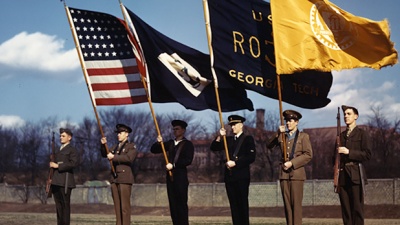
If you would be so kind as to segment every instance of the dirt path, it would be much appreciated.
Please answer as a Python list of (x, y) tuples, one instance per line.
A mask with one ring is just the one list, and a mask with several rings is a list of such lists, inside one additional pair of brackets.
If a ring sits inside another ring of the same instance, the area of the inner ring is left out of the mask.
[[(37, 213), (55, 213), (55, 209), (54, 204), (49, 204), (45, 205), (39, 204), (4, 203), (3, 203), (0, 202), (0, 212), (14, 212)], [(400, 219), (400, 205), (383, 205), (373, 206), (367, 205), (365, 208), (365, 212), (366, 218), (377, 219), (385, 218), (386, 219)], [(341, 218), (340, 206), (303, 206), (303, 218)], [(113, 214), (113, 205), (97, 204), (72, 204), (71, 209), (72, 213), (78, 214)], [(229, 208), (223, 207), (191, 207), (189, 210), (190, 216), (230, 216), (230, 212)], [(253, 208), (250, 208), (250, 217), (277, 217), (284, 218), (283, 208), (279, 207)], [(132, 207), (132, 215), (169, 216), (169, 209), (165, 207)]]

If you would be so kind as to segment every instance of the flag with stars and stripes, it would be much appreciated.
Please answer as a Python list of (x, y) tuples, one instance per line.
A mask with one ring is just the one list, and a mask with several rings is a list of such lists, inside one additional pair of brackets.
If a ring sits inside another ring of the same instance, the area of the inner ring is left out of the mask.
[(77, 48), (90, 94), (95, 105), (121, 105), (147, 102), (146, 92), (142, 83), (134, 53), (126, 30), (124, 21), (109, 14), (66, 7), (68, 17), (76, 44), (80, 48)]

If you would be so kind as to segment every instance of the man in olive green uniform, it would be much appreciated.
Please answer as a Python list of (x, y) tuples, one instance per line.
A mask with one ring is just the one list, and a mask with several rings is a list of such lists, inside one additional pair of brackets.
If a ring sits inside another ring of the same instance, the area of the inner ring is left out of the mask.
[(359, 115), (357, 109), (351, 106), (347, 106), (343, 105), (342, 108), (345, 122), (347, 127), (345, 131), (341, 133), (340, 138), (341, 145), (338, 149), (338, 153), (341, 155), (339, 177), (339, 195), (342, 213), (342, 217), (344, 225), (360, 225), (364, 224), (364, 197), (363, 192), (364, 188), (363, 185), (366, 181), (365, 172), (361, 163), (370, 159), (371, 157), (371, 140), (367, 132), (359, 128), (356, 124)]
[(79, 157), (76, 149), (70, 144), (73, 135), (70, 129), (60, 128), (60, 140), (61, 146), (59, 150), (55, 152), (55, 158), (54, 162), (50, 162), (50, 167), (54, 168), (54, 172), (51, 183), (51, 191), (54, 197), (56, 207), (57, 215), (57, 225), (70, 225), (70, 201), (72, 189), (76, 187), (74, 178), (74, 174), (73, 169), (78, 165), (79, 161)]
[(132, 171), (131, 166), (137, 154), (136, 145), (128, 141), (128, 137), (132, 130), (131, 128), (126, 125), (122, 124), (117, 124), (115, 133), (117, 133), (119, 143), (113, 146), (111, 151), (107, 155), (105, 144), (106, 146), (107, 141), (104, 136), (101, 140), (102, 145), (101, 150), (102, 156), (107, 158), (112, 161), (114, 168), (115, 168), (116, 176), (113, 174), (110, 181), (113, 200), (114, 202), (114, 208), (116, 216), (116, 225), (131, 225), (131, 201), (130, 203), (132, 185), (134, 182), (133, 172)]

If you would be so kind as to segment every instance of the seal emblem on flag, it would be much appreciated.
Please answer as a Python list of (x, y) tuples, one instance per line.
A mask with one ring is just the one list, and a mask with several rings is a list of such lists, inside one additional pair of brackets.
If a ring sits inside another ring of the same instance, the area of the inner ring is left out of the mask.
[(357, 36), (357, 31), (353, 25), (345, 20), (338, 9), (332, 7), (323, 2), (317, 2), (311, 7), (310, 14), (310, 25), (313, 32), (318, 41), (331, 49), (336, 50), (342, 50), (346, 49), (350, 47), (355, 43)]

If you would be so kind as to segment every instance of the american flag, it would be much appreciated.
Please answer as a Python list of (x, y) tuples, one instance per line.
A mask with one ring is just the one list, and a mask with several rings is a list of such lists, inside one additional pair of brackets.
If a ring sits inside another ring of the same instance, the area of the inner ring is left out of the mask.
[(77, 50), (83, 59), (82, 66), (86, 72), (84, 74), (92, 100), (95, 100), (95, 105), (120, 105), (147, 102), (146, 92), (143, 86), (134, 53), (132, 49), (132, 45), (128, 38), (128, 34), (124, 26), (124, 22), (118, 18), (108, 14), (92, 11), (90, 11), (67, 7), (67, 14), (72, 28), (72, 32), (78, 46)]

